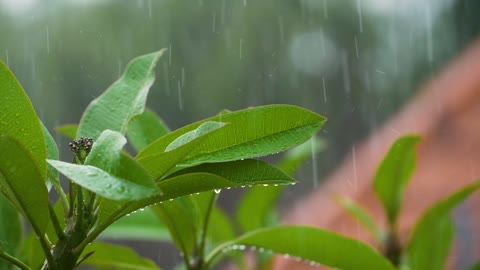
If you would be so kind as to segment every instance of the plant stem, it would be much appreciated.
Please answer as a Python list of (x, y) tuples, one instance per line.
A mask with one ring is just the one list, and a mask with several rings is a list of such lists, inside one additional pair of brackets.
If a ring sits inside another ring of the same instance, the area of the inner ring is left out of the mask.
[(51, 204), (49, 202), (48, 204), (50, 216), (51, 221), (58, 239), (62, 239), (65, 238), (65, 235), (60, 225), (59, 221)]
[(18, 267), (23, 270), (32, 270), (31, 268), (21, 261), (4, 251), (0, 251), (0, 257)]
[(203, 224), (203, 229), (202, 227), (200, 242), (198, 247), (197, 262), (198, 265), (194, 266), (194, 269), (198, 270), (205, 269), (209, 269), (206, 266), (204, 258), (206, 239), (211, 213), (219, 194), (220, 193), (214, 192), (210, 192), (212, 193), (205, 217)]

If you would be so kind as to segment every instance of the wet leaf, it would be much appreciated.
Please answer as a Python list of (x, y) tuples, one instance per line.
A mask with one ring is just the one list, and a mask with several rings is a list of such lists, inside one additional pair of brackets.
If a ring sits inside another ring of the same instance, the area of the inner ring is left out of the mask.
[(398, 213), (401, 207), (402, 199), (404, 190), (414, 171), (415, 163), (415, 150), (416, 146), (420, 140), (419, 136), (408, 135), (410, 136), (404, 136), (396, 140), (383, 160), (377, 170), (374, 181), (374, 191), (382, 203), (387, 215), (390, 224), (395, 224)]
[(77, 133), (77, 138), (84, 137), (90, 137), (96, 140), (103, 130), (109, 129), (125, 134), (129, 121), (135, 116), (142, 113), (144, 110), (145, 104), (149, 89), (155, 80), (154, 69), (164, 50), (141, 56), (134, 59), (129, 63), (122, 77), (115, 82), (101, 95), (90, 103), (83, 115), (80, 122)]
[(395, 270), (395, 267), (385, 258), (369, 246), (357, 240), (342, 236), (326, 230), (303, 226), (280, 226), (253, 231), (223, 244), (215, 249), (207, 258), (208, 263), (224, 251), (235, 247), (240, 248), (243, 246), (256, 248), (256, 250), (263, 249), (272, 251), (276, 253), (286, 254), (290, 257), (295, 257), (304, 260), (344, 270), (372, 269)]
[(15, 208), (24, 215), (26, 219), (30, 222), (36, 233), (44, 233), (44, 232), (49, 221), (48, 198), (47, 190), (44, 179), (36, 162), (30, 152), (14, 139), (8, 136), (0, 136), (0, 172), (0, 190)]
[(406, 251), (409, 266), (413, 269), (421, 269), (430, 270), (443, 269), (453, 241), (453, 225), (450, 217), (450, 213), (452, 209), (461, 203), (472, 194), (480, 188), (480, 181), (477, 181), (459, 190), (432, 206), (424, 213), (415, 226), (408, 242)]
[(0, 120), (0, 136), (4, 135), (8, 135), (29, 152), (32, 160), (37, 168), (41, 180), (45, 181), (47, 169), (46, 159), (47, 155), (47, 148), (41, 124), (29, 99), (22, 87), (13, 74), (4, 63), (0, 60), (0, 115), (2, 116)]
[(61, 134), (73, 140), (74, 139), (76, 139), (76, 134), (78, 129), (78, 125), (76, 124), (66, 124), (68, 125), (64, 125), (56, 127), (55, 130), (56, 132)]
[[(0, 220), (3, 221), (0, 227), (0, 250), (3, 250), (13, 256), (16, 256), (19, 250), (22, 234), (21, 223), (20, 218), (18, 213), (3, 196), (0, 195)], [(10, 270), (10, 263), (4, 260), (0, 259), (0, 270)]]
[[(59, 158), (59, 154), (57, 146), (53, 138), (46, 127), (44, 126), (42, 122), (41, 123), (44, 134), (45, 140), (46, 140), (47, 154), (47, 158), (50, 159), (58, 160)], [(54, 182), (59, 186), (60, 186), (59, 175), (58, 171), (50, 165), (48, 165), (47, 168), (47, 187), (49, 191), (51, 187), (51, 186)]]
[(157, 115), (151, 110), (146, 109), (142, 114), (137, 115), (131, 119), (128, 125), (127, 134), (128, 139), (137, 152), (138, 152), (145, 148), (149, 144), (161, 137), (169, 133), (170, 131), (169, 129), (159, 116)]
[(182, 160), (182, 164), (186, 166), (209, 162), (222, 162), (262, 156), (279, 152), (303, 143), (319, 130), (325, 121), (324, 117), (302, 108), (289, 105), (268, 105), (219, 115), (184, 127), (170, 133), (149, 145), (136, 156), (139, 158), (165, 151), (169, 144), (184, 134), (195, 129), (203, 123), (210, 121), (230, 123), (221, 130), (208, 138)]
[(158, 270), (160, 269), (153, 261), (139, 256), (131, 249), (127, 247), (116, 245), (99, 242), (94, 242), (86, 247), (82, 254), (82, 257), (92, 252), (94, 253), (83, 261), (81, 265), (91, 265), (101, 268), (123, 270)]

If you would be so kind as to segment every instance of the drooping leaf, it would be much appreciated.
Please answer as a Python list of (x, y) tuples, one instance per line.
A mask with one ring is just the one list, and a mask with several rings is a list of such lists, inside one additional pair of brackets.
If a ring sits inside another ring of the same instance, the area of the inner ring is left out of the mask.
[(161, 241), (170, 241), (171, 238), (167, 229), (164, 224), (160, 222), (160, 221), (153, 211), (148, 207), (142, 211), (138, 211), (127, 216), (125, 216), (120, 219), (107, 228), (99, 237), (102, 239), (125, 240)]
[[(17, 255), (20, 246), (22, 234), (22, 229), (19, 214), (1, 194), (0, 197), (0, 223), (1, 221), (0, 230), (0, 250), (3, 250), (13, 256)], [(10, 263), (4, 260), (0, 259), (0, 270), (10, 270)]]
[(76, 134), (78, 129), (78, 125), (76, 124), (66, 124), (68, 125), (64, 125), (56, 127), (55, 130), (56, 132), (61, 134), (71, 139), (76, 139)]
[(459, 190), (432, 206), (424, 213), (415, 226), (408, 242), (406, 251), (409, 265), (412, 269), (421, 269), (430, 270), (443, 269), (447, 257), (449, 253), (453, 237), (453, 226), (449, 216), (452, 209), (458, 205), (480, 188), (480, 181), (477, 181)]
[(128, 139), (135, 149), (138, 152), (145, 148), (149, 144), (161, 137), (167, 134), (170, 130), (169, 129), (159, 116), (155, 114), (152, 110), (147, 109), (141, 114), (137, 115), (131, 119), (128, 125), (127, 134)]
[(22, 87), (13, 74), (4, 63), (0, 60), (0, 115), (2, 116), (0, 120), (0, 136), (7, 135), (14, 139), (24, 148), (29, 152), (32, 160), (37, 168), (41, 180), (45, 180), (47, 167), (46, 161), (47, 153), (45, 140), (40, 122), (30, 101)]
[[(204, 164), (197, 167), (188, 168), (178, 172), (173, 176), (158, 182), (157, 186), (161, 193), (149, 198), (140, 200), (135, 202), (123, 203), (107, 200), (103, 201), (99, 211), (99, 215), (98, 232), (100, 232), (115, 220), (125, 215), (153, 204), (191, 194), (217, 189), (264, 184), (292, 184), (292, 178), (283, 172), (268, 164), (257, 160), (244, 160), (240, 161), (227, 162), (220, 166), (219, 164)], [(223, 167), (217, 172), (222, 175), (213, 174), (215, 171), (215, 166)], [(269, 166), (274, 168), (266, 168)], [(211, 173), (205, 172), (210, 171)]]
[(201, 163), (212, 162), (222, 162), (262, 156), (279, 152), (303, 143), (319, 130), (325, 121), (324, 117), (302, 108), (289, 105), (268, 105), (219, 115), (184, 127), (172, 132), (150, 144), (137, 155), (139, 159), (146, 156), (163, 152), (169, 144), (182, 135), (195, 129), (203, 123), (208, 121), (225, 122), (231, 123), (204, 141), (181, 162), (189, 166)]
[(349, 213), (353, 217), (359, 221), (371, 234), (378, 242), (378, 243), (382, 243), (385, 237), (383, 232), (375, 223), (369, 213), (360, 206), (348, 198), (341, 196), (337, 196), (335, 201)]
[(37, 233), (43, 233), (49, 221), (48, 208), (48, 195), (44, 179), (34, 159), (28, 150), (21, 146), (21, 144), (8, 136), (0, 136), (0, 172), (0, 190), (15, 208), (24, 215), (26, 219), (30, 222)]
[(253, 231), (221, 245), (214, 250), (206, 259), (208, 263), (221, 253), (232, 248), (254, 247), (258, 250), (261, 249), (270, 250), (276, 253), (286, 254), (291, 257), (313, 262), (332, 267), (345, 270), (372, 269), (395, 270), (395, 267), (385, 258), (369, 246), (357, 240), (342, 236), (326, 230), (303, 226), (280, 226)]
[(404, 190), (413, 173), (415, 165), (415, 149), (417, 144), (420, 140), (420, 136), (407, 135), (396, 140), (383, 160), (376, 172), (374, 182), (374, 191), (382, 203), (387, 215), (390, 224), (395, 224), (398, 213), (401, 207), (402, 199)]
[[(138, 158), (138, 155), (137, 158), (138, 162), (143, 166), (154, 179), (158, 179), (162, 177), (173, 168), (190, 153), (200, 145), (205, 140), (210, 136), (221, 131), (226, 125), (222, 123), (212, 125), (205, 123), (209, 128), (204, 130), (201, 124), (197, 129), (193, 130), (193, 136), (189, 137), (189, 141), (184, 140), (181, 145), (177, 145), (174, 149), (170, 149), (170, 151), (164, 152), (163, 151)], [(203, 130), (202, 132), (195, 132), (198, 130)]]
[(121, 246), (99, 242), (94, 242), (86, 247), (81, 257), (93, 252), (93, 254), (83, 261), (81, 265), (92, 265), (100, 268), (122, 270), (159, 270), (160, 268), (151, 260), (141, 257), (128, 247)]
[[(43, 123), (41, 121), (42, 128), (44, 133), (45, 141), (46, 139), (47, 154), (47, 158), (50, 159), (58, 160), (59, 158), (59, 154), (57, 146), (53, 138), (46, 127), (45, 127)], [(59, 175), (58, 171), (50, 165), (48, 165), (47, 168), (47, 189), (50, 190), (52, 183), (54, 183), (60, 186)]]
[(101, 95), (90, 103), (83, 115), (79, 125), (76, 137), (92, 137), (95, 141), (102, 131), (108, 129), (125, 134), (129, 121), (136, 115), (141, 114), (144, 110), (145, 104), (149, 89), (155, 80), (154, 69), (164, 50), (141, 56), (134, 59), (129, 63), (122, 77), (115, 82)]

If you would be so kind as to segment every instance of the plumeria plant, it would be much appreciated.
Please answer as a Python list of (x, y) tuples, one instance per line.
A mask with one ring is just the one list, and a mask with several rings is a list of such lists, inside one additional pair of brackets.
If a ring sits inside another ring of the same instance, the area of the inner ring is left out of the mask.
[[(163, 50), (132, 59), (121, 77), (87, 107), (77, 125), (61, 126), (57, 131), (71, 137), (70, 149), (73, 157), (70, 161), (60, 161), (56, 143), (37, 115), (30, 101), (19, 83), (6, 65), (0, 61), (0, 253), (0, 270), (19, 269), (70, 270), (86, 264), (102, 269), (161, 269), (156, 263), (142, 257), (128, 247), (101, 242), (115, 229), (119, 231), (130, 229), (127, 224), (142, 219), (152, 221), (151, 216), (159, 219), (182, 254), (184, 268), (190, 270), (209, 270), (226, 255), (241, 262), (238, 252), (247, 248), (285, 254), (295, 258), (340, 269), (354, 270), (363, 269), (395, 270), (398, 260), (390, 260), (368, 245), (323, 229), (301, 226), (271, 226), (263, 228), (266, 214), (270, 212), (283, 186), (295, 183), (286, 166), (273, 165), (256, 158), (284, 151), (308, 141), (315, 143), (316, 139), (312, 139), (327, 119), (311, 111), (291, 105), (268, 105), (231, 112), (224, 111), (214, 116), (171, 131), (153, 111), (145, 108), (149, 88), (153, 84), (155, 67), (162, 54)], [(240, 229), (235, 233), (226, 215), (214, 204), (221, 190), (255, 185), (238, 208), (237, 218)], [(399, 184), (377, 184), (379, 193), (385, 204), (393, 225), (399, 208), (398, 197), (407, 180), (401, 180)], [(424, 226), (443, 226), (450, 229), (449, 219), (442, 223), (431, 223), (440, 215), (441, 219), (450, 210), (443, 203), (433, 214), (427, 214), (417, 227), (420, 234), (429, 237)], [(408, 261), (416, 263), (421, 253), (414, 253), (425, 246), (429, 238), (409, 245)], [(391, 172), (380, 174), (385, 179), (409, 174), (405, 171), (398, 175), (394, 165)], [(467, 194), (477, 188), (478, 184), (468, 187), (462, 194)], [(124, 149), (127, 144), (136, 151), (133, 155)], [(145, 234), (150, 223), (145, 222), (140, 230)], [(466, 196), (454, 195), (455, 203)], [(398, 252), (393, 252), (389, 258), (398, 258)], [(293, 158), (291, 165), (302, 160)], [(412, 239), (420, 239), (414, 232)], [(412, 269), (430, 269), (417, 267)]]

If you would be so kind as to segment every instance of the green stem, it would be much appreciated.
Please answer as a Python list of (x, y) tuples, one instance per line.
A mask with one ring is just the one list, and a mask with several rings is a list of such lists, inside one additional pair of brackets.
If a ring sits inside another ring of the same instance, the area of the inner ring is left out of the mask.
[[(60, 182), (54, 180), (52, 181), (51, 181), (53, 186), (57, 193), (64, 209), (65, 216), (67, 216), (70, 208), (69, 202), (67, 198), (67, 196), (64, 191), (60, 184)], [(50, 172), (48, 170), (47, 172), (48, 174), (50, 179), (54, 179)]]
[(66, 238), (62, 228), (61, 227), (59, 221), (51, 204), (49, 203), (48, 203), (50, 218), (56, 234), (59, 240), (60, 239)]
[(37, 236), (46, 257), (47, 261), (49, 265), (53, 265), (54, 261), (53, 257), (51, 253), (51, 244), (50, 246), (45, 236), (36, 226), (32, 226), (34, 231)]
[(232, 241), (228, 241), (218, 246), (210, 252), (210, 253), (205, 259), (204, 267), (205, 269), (209, 269), (210, 266), (213, 261), (217, 256), (221, 254), (223, 250), (234, 244), (234, 242)]
[(201, 232), (201, 239), (199, 252), (199, 256), (201, 256), (203, 262), (204, 256), (205, 246), (207, 233), (208, 231), (208, 227), (212, 210), (215, 203), (218, 198), (219, 194), (215, 191), (212, 195), (209, 203), (204, 222), (202, 231)]
[(0, 251), (0, 258), (2, 258), (16, 266), (23, 270), (32, 270), (31, 268), (21, 261), (4, 251)]

